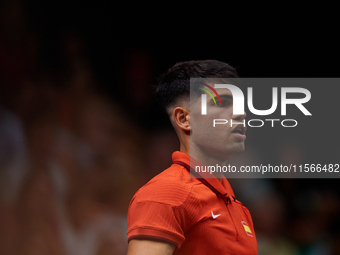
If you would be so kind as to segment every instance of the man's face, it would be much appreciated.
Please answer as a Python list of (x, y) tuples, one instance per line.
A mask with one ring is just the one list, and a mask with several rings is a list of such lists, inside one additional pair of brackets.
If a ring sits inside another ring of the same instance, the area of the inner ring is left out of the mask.
[[(207, 94), (207, 115), (201, 115), (201, 96), (197, 97), (191, 98), (190, 113), (191, 136), (190, 139), (190, 149), (191, 153), (195, 153), (199, 151), (199, 154), (203, 154), (208, 157), (220, 160), (225, 160), (239, 154), (244, 151), (246, 135), (245, 136), (246, 128), (244, 124), (243, 124), (246, 114), (240, 115), (233, 115), (233, 99), (230, 90), (226, 89), (215, 89), (219, 95), (222, 102), (222, 107), (217, 96), (215, 98), (217, 105), (211, 97)], [(214, 83), (209, 83), (210, 87), (214, 87)], [(216, 121), (218, 119), (222, 120), (224, 121)], [(229, 121), (225, 124), (221, 124), (227, 122), (225, 120)], [(214, 119), (215, 120), (215, 128), (214, 125)]]

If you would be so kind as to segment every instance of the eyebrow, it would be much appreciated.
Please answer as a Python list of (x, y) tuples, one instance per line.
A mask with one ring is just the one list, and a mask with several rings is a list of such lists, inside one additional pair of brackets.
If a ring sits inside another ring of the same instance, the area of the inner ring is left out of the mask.
[(224, 98), (228, 98), (226, 99), (233, 98), (233, 96), (228, 94), (224, 94), (219, 96), (222, 98), (223, 97)]
[[(225, 99), (233, 99), (233, 96), (231, 95), (226, 94), (222, 95), (219, 95), (222, 100), (222, 98)], [(218, 97), (216, 96), (213, 98), (218, 99)]]
[[(223, 95), (219, 95), (221, 100), (222, 101), (223, 99), (226, 100), (230, 100), (231, 99), (232, 101), (233, 97), (232, 95), (225, 94)], [(214, 98), (217, 102), (219, 100), (217, 96), (214, 97)], [(221, 102), (221, 106), (223, 106), (223, 105)]]

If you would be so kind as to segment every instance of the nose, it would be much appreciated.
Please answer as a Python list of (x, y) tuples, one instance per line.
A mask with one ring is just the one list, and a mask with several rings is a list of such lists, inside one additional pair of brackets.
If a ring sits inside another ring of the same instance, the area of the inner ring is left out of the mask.
[(233, 114), (231, 118), (234, 120), (239, 121), (243, 121), (246, 117), (247, 115), (245, 111), (243, 114)]

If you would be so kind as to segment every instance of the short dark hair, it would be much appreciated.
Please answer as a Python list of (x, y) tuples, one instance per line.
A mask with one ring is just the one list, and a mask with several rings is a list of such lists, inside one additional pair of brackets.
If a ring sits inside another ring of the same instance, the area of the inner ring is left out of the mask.
[(190, 95), (190, 78), (237, 78), (238, 76), (236, 69), (226, 63), (215, 60), (199, 60), (197, 61), (188, 61), (176, 63), (173, 67), (169, 68), (166, 72), (159, 77), (158, 86), (156, 90), (156, 95), (157, 99), (160, 104), (164, 109), (168, 109), (177, 99), (181, 97)]

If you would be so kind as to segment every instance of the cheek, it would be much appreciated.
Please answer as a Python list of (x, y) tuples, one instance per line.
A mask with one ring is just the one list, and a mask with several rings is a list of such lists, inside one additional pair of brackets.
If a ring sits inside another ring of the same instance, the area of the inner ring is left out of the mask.
[(191, 121), (191, 126), (194, 133), (196, 129), (202, 132), (204, 131), (208, 133), (210, 133), (214, 131), (213, 122), (214, 118), (211, 116), (207, 116), (207, 115), (205, 116), (195, 116), (195, 118), (192, 118)]
[(229, 126), (228, 124), (222, 125), (217, 125), (213, 128), (213, 120), (211, 119), (212, 120), (207, 120), (201, 123), (197, 124), (192, 127), (191, 140), (193, 143), (208, 146), (215, 146), (220, 147), (221, 144), (225, 144), (227, 139), (228, 139), (229, 133)]
[(228, 138), (230, 134), (231, 129), (230, 124), (231, 113), (230, 109), (222, 108), (212, 108), (208, 109), (207, 115), (203, 115), (199, 112), (192, 112), (191, 119), (190, 118), (191, 124), (191, 137), (192, 141), (198, 144), (212, 143), (218, 146), (221, 144), (225, 145)]

